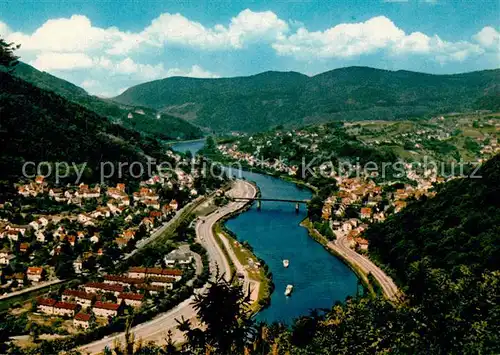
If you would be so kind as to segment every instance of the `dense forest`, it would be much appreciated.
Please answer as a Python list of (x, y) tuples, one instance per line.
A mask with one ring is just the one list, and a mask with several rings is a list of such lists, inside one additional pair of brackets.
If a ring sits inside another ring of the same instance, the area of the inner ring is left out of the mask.
[(382, 224), (375, 224), (368, 232), (371, 255), (390, 267), (398, 279), (409, 286), (406, 272), (414, 262), (424, 263), (430, 267), (442, 269), (453, 275), (460, 271), (461, 265), (467, 265), (473, 274), (479, 275), (486, 270), (500, 270), (500, 213), (500, 156), (496, 156), (481, 168), (476, 174), (479, 178), (456, 179), (446, 184), (434, 199), (416, 201), (403, 211)]
[(398, 120), (473, 109), (494, 109), (498, 106), (500, 70), (490, 70), (452, 75), (434, 75), (405, 71), (391, 71), (362, 67), (350, 67), (333, 70), (311, 77), (295, 72), (267, 72), (247, 77), (204, 79), (174, 77), (150, 82), (131, 87), (113, 100), (122, 104), (137, 105), (158, 109), (219, 132), (236, 131), (258, 132), (280, 125), (297, 126), (334, 120), (358, 120), (375, 119)]
[(107, 119), (50, 91), (40, 89), (5, 72), (0, 72), (0, 180), (17, 181), (22, 173), (22, 165), (27, 161), (39, 162), (46, 161), (54, 162), (61, 161), (78, 164), (87, 163), (86, 177), (97, 181), (101, 161), (118, 162), (146, 161), (145, 152), (151, 156), (160, 156), (162, 147), (158, 141), (144, 136), (137, 132), (109, 122)]
[[(158, 119), (156, 110), (132, 106), (120, 105), (106, 99), (90, 95), (83, 89), (73, 84), (45, 72), (41, 72), (29, 65), (22, 62), (19, 62), (12, 71), (13, 75), (22, 79), (44, 90), (53, 92), (98, 114), (124, 126), (147, 134), (154, 135), (158, 138), (167, 140), (184, 139), (186, 140), (200, 138), (203, 134), (200, 128), (180, 118), (167, 115), (161, 115)], [(128, 118), (130, 112), (133, 116), (132, 120)], [(136, 111), (143, 112), (137, 115)]]

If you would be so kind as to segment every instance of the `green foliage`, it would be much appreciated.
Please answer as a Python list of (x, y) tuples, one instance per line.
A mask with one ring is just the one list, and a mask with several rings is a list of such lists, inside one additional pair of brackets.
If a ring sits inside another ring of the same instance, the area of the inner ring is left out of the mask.
[(446, 184), (435, 198), (415, 202), (385, 223), (373, 225), (367, 232), (367, 237), (370, 241), (370, 253), (395, 271), (397, 278), (407, 284), (406, 272), (413, 262), (427, 258), (430, 267), (444, 269), (452, 274), (463, 265), (468, 265), (475, 274), (479, 274), (486, 270), (500, 270), (500, 262), (498, 258), (500, 251), (500, 217), (498, 213), (500, 206), (500, 157), (498, 155), (485, 164), (476, 175), (483, 178), (467, 178), (454, 180)]
[[(158, 119), (156, 111), (141, 108), (144, 114), (135, 114), (135, 107), (123, 107), (123, 105), (118, 105), (109, 100), (90, 95), (83, 89), (73, 84), (44, 72), (41, 72), (27, 64), (20, 62), (11, 73), (16, 76), (44, 90), (51, 91), (100, 115), (108, 118), (115, 122), (120, 122), (123, 126), (143, 133), (150, 134), (158, 138), (167, 140), (184, 139), (194, 139), (202, 137), (202, 133), (199, 128), (180, 118), (163, 114)], [(128, 118), (129, 112), (133, 112), (133, 118)]]
[(311, 221), (315, 222), (320, 220), (322, 215), (323, 201), (323, 199), (316, 195), (312, 197), (307, 206), (308, 217)]
[(222, 277), (217, 277), (215, 282), (210, 282), (210, 285), (206, 293), (201, 293), (196, 295), (193, 304), (194, 309), (198, 312), (198, 317), (204, 328), (194, 328), (189, 320), (178, 320), (179, 325), (178, 328), (186, 333), (187, 343), (183, 346), (183, 350), (191, 354), (203, 352), (207, 349), (211, 349), (214, 353), (221, 354), (228, 354), (242, 353), (245, 343), (245, 338), (249, 333), (250, 327), (252, 324), (248, 310), (249, 300), (249, 293), (240, 286), (234, 286), (232, 280), (228, 282)]
[(328, 221), (324, 221), (320, 222), (314, 222), (313, 227), (323, 236), (324, 236), (329, 240), (335, 240), (336, 238), (330, 226)]
[(219, 132), (238, 131), (257, 132), (280, 126), (294, 126), (331, 120), (348, 120), (386, 119), (393, 120), (406, 119), (446, 112), (455, 112), (470, 109), (493, 109), (498, 106), (498, 96), (493, 94), (486, 95), (487, 90), (497, 85), (499, 70), (492, 70), (453, 75), (433, 75), (404, 71), (394, 72), (364, 67), (348, 67), (334, 70), (310, 77), (294, 72), (267, 72), (248, 77), (216, 79), (202, 79), (174, 77), (141, 84), (128, 89), (113, 100), (123, 104), (144, 106), (188, 117), (192, 122)]
[(18, 63), (18, 59), (19, 57), (15, 55), (15, 51), (21, 47), (13, 43), (7, 43), (4, 39), (0, 37), (0, 68), (3, 67), (8, 70), (12, 70)]
[[(143, 138), (140, 134), (111, 123), (104, 118), (51, 92), (41, 90), (4, 72), (0, 72), (1, 91), (0, 96), (0, 114), (2, 118), (0, 122), (0, 179), (10, 179), (16, 181), (22, 172), (22, 166), (25, 161), (39, 162), (43, 161), (77, 163), (86, 163), (87, 181), (98, 181), (101, 162), (146, 162), (141, 150), (143, 146), (149, 148), (148, 153), (153, 155), (162, 149)], [(126, 171), (122, 180), (130, 180)], [(119, 177), (114, 176), (115, 181)]]

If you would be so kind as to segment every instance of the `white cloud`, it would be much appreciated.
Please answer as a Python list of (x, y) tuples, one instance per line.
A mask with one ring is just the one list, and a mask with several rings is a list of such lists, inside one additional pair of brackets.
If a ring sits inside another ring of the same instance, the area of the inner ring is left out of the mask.
[(162, 63), (154, 65), (136, 63), (132, 59), (127, 57), (126, 59), (112, 65), (110, 69), (114, 74), (123, 75), (133, 75), (135, 78), (143, 80), (151, 80), (175, 76), (182, 76), (202, 78), (213, 78), (220, 77), (216, 74), (208, 71), (197, 65), (193, 65), (190, 69), (174, 68), (165, 69)]
[[(480, 54), (486, 49), (497, 49), (499, 42), (499, 32), (492, 27), (484, 27), (474, 38), (474, 43), (464, 41), (454, 42), (446, 42), (436, 35), (430, 36), (421, 32), (406, 33), (385, 16), (374, 17), (364, 22), (354, 23), (342, 23), (325, 30), (310, 32), (302, 23), (292, 20), (284, 21), (271, 11), (256, 12), (246, 9), (231, 19), (229, 25), (218, 24), (212, 27), (206, 27), (179, 14), (164, 13), (152, 20), (151, 24), (141, 31), (135, 33), (122, 31), (115, 27), (101, 28), (94, 26), (86, 16), (74, 15), (68, 18), (49, 19), (31, 34), (10, 31), (5, 23), (0, 22), (0, 32), (8, 33), (6, 40), (21, 44), (20, 55), (31, 60), (38, 67), (44, 70), (65, 70), (83, 68), (88, 68), (91, 61), (99, 67), (108, 68), (125, 74), (140, 72), (145, 79), (156, 77), (162, 68), (146, 64), (142, 65), (130, 62), (129, 53), (147, 46), (162, 48), (171, 45), (189, 47), (206, 50), (224, 50), (241, 49), (255, 42), (270, 43), (278, 55), (289, 56), (302, 60), (334, 58), (349, 59), (383, 50), (392, 56), (417, 54), (430, 56), (439, 62), (452, 61), (461, 61), (471, 56)], [(112, 57), (121, 57), (119, 62), (112, 61)], [(385, 0), (391, 2), (404, 0)], [(290, 34), (292, 28), (295, 32)]]
[[(479, 45), (465, 41), (453, 42), (444, 41), (437, 35), (431, 37), (421, 32), (415, 32), (407, 34), (386, 17), (378, 16), (361, 23), (340, 24), (324, 31), (310, 32), (304, 28), (300, 28), (295, 34), (274, 43), (273, 47), (279, 55), (290, 56), (300, 60), (335, 58), (349, 59), (380, 51), (384, 51), (392, 56), (416, 54), (421, 55), (426, 55), (441, 63), (452, 61), (462, 61), (471, 56), (483, 54), (485, 52)], [(485, 36), (485, 42), (492, 35), (488, 32)]]
[(4, 22), (0, 21), (0, 37), (6, 38), (11, 32), (10, 28)]
[(115, 90), (109, 90), (110, 83), (115, 83), (132, 82), (136, 83), (175, 76), (180, 76), (202, 78), (216, 78), (220, 76), (197, 65), (185, 68), (170, 68), (166, 69), (162, 63), (154, 65), (137, 63), (129, 57), (118, 61), (113, 61), (103, 57), (93, 58), (92, 66), (94, 70), (89, 73), (85, 71), (93, 77), (87, 78), (79, 84), (89, 92), (99, 96), (110, 97), (120, 93), (126, 90), (126, 88), (122, 88)]
[(79, 85), (82, 87), (86, 89), (92, 90), (92, 89), (97, 87), (100, 85), (99, 81), (92, 79), (86, 79)]
[(299, 59), (308, 59), (312, 57), (321, 58), (343, 57), (345, 58), (373, 52), (378, 49), (383, 48), (405, 36), (404, 31), (395, 26), (393, 22), (384, 16), (379, 16), (360, 23), (340, 24), (324, 31), (310, 32), (306, 28), (301, 28), (294, 34), (284, 39), (273, 44), (273, 48), (281, 55), (291, 55)]
[(52, 19), (47, 21), (30, 35), (19, 32), (14, 32), (9, 35), (9, 40), (20, 43), (23, 51), (41, 51), (64, 52), (85, 52), (101, 50), (107, 46), (112, 46), (112, 44), (123, 39), (127, 34), (119, 31), (116, 27), (105, 29), (92, 26), (91, 22), (86, 16), (78, 15), (74, 15), (69, 18)]
[(219, 75), (203, 69), (203, 68), (197, 65), (194, 65), (188, 70), (176, 68), (169, 69), (166, 74), (165, 77), (177, 76), (181, 76), (199, 78), (217, 78), (221, 77)]
[(247, 44), (256, 41), (273, 41), (282, 37), (289, 29), (287, 23), (279, 18), (272, 11), (256, 12), (247, 9), (242, 11), (236, 16), (232, 18), (228, 26), (220, 24), (208, 28), (179, 14), (164, 13), (152, 20), (151, 24), (138, 33), (122, 31), (116, 27), (102, 28), (93, 26), (89, 18), (82, 15), (74, 15), (69, 18), (49, 19), (31, 34), (16, 32), (12, 33), (4, 23), (0, 22), (0, 34), (5, 33), (9, 40), (22, 45), (22, 53), (53, 52), (103, 53), (120, 56), (125, 55), (144, 46), (164, 47), (170, 45), (176, 45), (192, 47), (202, 49), (214, 49), (242, 48)]
[(489, 48), (498, 51), (500, 47), (500, 33), (492, 27), (488, 26), (483, 28), (480, 32), (473, 36), (473, 40), (474, 39), (485, 48)]
[(69, 70), (86, 68), (90, 68), (93, 66), (93, 62), (92, 58), (87, 55), (83, 53), (67, 53), (46, 52), (37, 55), (35, 60), (34, 60), (29, 63), (36, 68), (43, 71), (60, 70)]
[[(138, 63), (129, 57), (117, 60), (111, 57), (100, 56), (92, 57), (83, 53), (65, 53), (50, 52), (37, 55), (35, 60), (29, 62), (39, 70), (48, 71), (65, 71), (91, 70), (109, 78), (117, 76), (127, 76), (131, 79), (145, 81), (174, 76), (184, 76), (206, 78), (212, 78), (219, 76), (197, 65), (194, 65), (188, 69), (176, 68), (172, 68), (166, 69), (162, 63), (154, 64), (148, 64)], [(91, 90), (100, 82), (92, 79), (85, 79), (81, 85), (85, 88)]]
[[(140, 34), (143, 43), (147, 43), (160, 47), (166, 44), (173, 44), (184, 45), (204, 49), (215, 49), (242, 48), (247, 43), (257, 40), (262, 41), (279, 39), (289, 30), (287, 23), (279, 18), (271, 11), (260, 12), (256, 12), (246, 9), (241, 12), (235, 17), (232, 18), (228, 27), (218, 24), (211, 28), (207, 28), (201, 24), (190, 20), (178, 13), (176, 14), (165, 13), (153, 20), (151, 24)], [(135, 43), (140, 44), (139, 40)]]

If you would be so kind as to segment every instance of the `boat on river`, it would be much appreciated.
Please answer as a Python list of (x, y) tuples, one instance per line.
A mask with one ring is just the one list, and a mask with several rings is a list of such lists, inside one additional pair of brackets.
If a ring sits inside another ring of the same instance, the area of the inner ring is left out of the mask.
[(283, 262), (283, 266), (286, 268), (288, 268), (289, 264), (289, 260), (288, 259), (284, 259)]
[(286, 289), (284, 294), (286, 295), (284, 296), (290, 296), (293, 290), (293, 285), (289, 284), (290, 285), (287, 285)]

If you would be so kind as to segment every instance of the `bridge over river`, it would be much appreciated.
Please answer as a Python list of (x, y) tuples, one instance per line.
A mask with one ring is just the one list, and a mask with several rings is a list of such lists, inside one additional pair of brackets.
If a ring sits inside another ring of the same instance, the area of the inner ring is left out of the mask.
[[(253, 197), (254, 198), (246, 197), (239, 197), (227, 196), (230, 200), (237, 201), (245, 200), (246, 201), (257, 201), (257, 208), (260, 209), (262, 205), (262, 201), (280, 202), (284, 202), (295, 203), (295, 208), (297, 212), (299, 209), (300, 204), (305, 204), (307, 207), (307, 204), (311, 201), (308, 199), (301, 200), (297, 199), (289, 199), (275, 198)], [(341, 202), (333, 202), (329, 204), (332, 206), (338, 205), (341, 206), (344, 204)], [(357, 206), (361, 206), (361, 204), (358, 204), (352, 203), (348, 205)]]
[(243, 201), (241, 200), (250, 201), (257, 201), (257, 209), (259, 209), (260, 210), (262, 205), (262, 201), (266, 201), (283, 202), (295, 203), (295, 209), (298, 213), (300, 204), (306, 204), (311, 200), (286, 199), (274, 198), (250, 197), (239, 197), (227, 196), (230, 200), (237, 201)]

